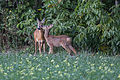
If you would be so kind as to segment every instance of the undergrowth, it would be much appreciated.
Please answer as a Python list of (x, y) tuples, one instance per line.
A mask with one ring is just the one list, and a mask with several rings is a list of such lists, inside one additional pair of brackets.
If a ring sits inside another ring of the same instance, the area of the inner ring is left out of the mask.
[(107, 56), (99, 55), (98, 53), (95, 55), (94, 56), (89, 53), (84, 51), (80, 52), (80, 54), (76, 56), (71, 56), (67, 53), (64, 51), (60, 51), (53, 54), (42, 53), (41, 55), (37, 53), (37, 55), (36, 56), (32, 56), (34, 55), (30, 53), (20, 54), (19, 52), (15, 53), (9, 52), (11, 53), (3, 54), (5, 53), (0, 53), (0, 80), (119, 80), (120, 78), (120, 56)]

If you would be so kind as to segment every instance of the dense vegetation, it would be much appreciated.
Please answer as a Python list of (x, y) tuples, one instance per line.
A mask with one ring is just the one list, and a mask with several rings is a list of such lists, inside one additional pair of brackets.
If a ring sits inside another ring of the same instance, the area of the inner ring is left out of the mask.
[(36, 28), (37, 24), (36, 18), (42, 19), (41, 20), (46, 17), (46, 22), (44, 25), (54, 24), (54, 26), (51, 30), (51, 34), (56, 35), (65, 34), (73, 38), (73, 44), (76, 48), (81, 49), (93, 51), (95, 52), (102, 51), (105, 53), (116, 54), (120, 53), (120, 7), (117, 3), (116, 7), (114, 1), (114, 0), (105, 1), (103, 0), (42, 0), (42, 3), (41, 0), (1, 0), (0, 5), (0, 39), (1, 37), (0, 44), (0, 50), (2, 51), (9, 47), (15, 48), (24, 47), (22, 46), (29, 45), (34, 46), (33, 41), (33, 33)]
[(11, 53), (11, 52), (6, 55), (7, 54), (0, 54), (0, 80), (120, 80), (120, 56), (114, 56), (110, 57), (106, 56), (101, 56), (98, 54), (94, 56), (88, 55), (88, 52), (82, 52), (80, 55), (72, 57), (67, 54), (67, 53), (63, 51), (60, 51), (54, 55), (46, 55), (48, 54), (34, 56), (28, 53), (29, 54), (15, 54)]

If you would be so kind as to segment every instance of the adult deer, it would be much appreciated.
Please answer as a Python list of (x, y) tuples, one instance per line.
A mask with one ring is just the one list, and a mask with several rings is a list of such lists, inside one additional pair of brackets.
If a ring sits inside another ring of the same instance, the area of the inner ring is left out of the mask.
[(44, 36), (47, 43), (49, 47), (49, 54), (52, 53), (53, 53), (53, 49), (54, 45), (56, 47), (62, 46), (70, 55), (71, 51), (72, 50), (76, 56), (76, 50), (72, 47), (71, 42), (71, 38), (66, 35), (61, 35), (57, 36), (49, 35), (49, 29), (50, 29), (54, 26), (52, 25), (49, 26), (42, 26), (42, 29), (46, 30), (45, 31)]
[(39, 51), (40, 55), (41, 53), (41, 49), (43, 45), (43, 49), (45, 53), (45, 44), (44, 31), (41, 27), (42, 27), (42, 25), (45, 21), (45, 19), (44, 19), (41, 21), (40, 22), (37, 18), (37, 22), (38, 28), (34, 31), (34, 35), (35, 47), (35, 51), (34, 55), (36, 55), (37, 49), (37, 43), (38, 41)]

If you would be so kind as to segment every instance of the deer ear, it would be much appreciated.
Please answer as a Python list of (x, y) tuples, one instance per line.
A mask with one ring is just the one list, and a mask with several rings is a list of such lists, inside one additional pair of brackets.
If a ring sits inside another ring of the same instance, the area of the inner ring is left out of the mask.
[(39, 23), (40, 22), (38, 18), (37, 19), (37, 23)]
[(37, 19), (37, 25), (39, 29), (40, 23), (40, 22), (38, 18)]
[(53, 27), (53, 24), (52, 24), (47, 28), (49, 29)]
[(37, 17), (37, 23), (39, 27), (41, 23), (39, 19)]
[(41, 21), (42, 25), (45, 21), (45, 18)]

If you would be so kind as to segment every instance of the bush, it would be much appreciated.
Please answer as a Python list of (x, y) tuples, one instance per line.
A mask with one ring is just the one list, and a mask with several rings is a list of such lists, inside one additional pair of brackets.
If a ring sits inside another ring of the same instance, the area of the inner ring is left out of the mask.
[(36, 24), (36, 19), (38, 15), (36, 11), (37, 10), (32, 9), (30, 6), (29, 2), (23, 2), (27, 4), (18, 4), (17, 9), (12, 9), (6, 8), (4, 9), (2, 14), (4, 15), (3, 18), (3, 23), (1, 25), (2, 27), (1, 31), (3, 31), (2, 35), (5, 36), (6, 40), (7, 39), (6, 43), (7, 41), (7, 45), (11, 45), (8, 47), (15, 47), (13, 48), (20, 46), (27, 45), (25, 44), (30, 44), (33, 40), (33, 33), (36, 28), (37, 22)]
[(3, 37), (5, 37), (8, 46), (9, 45), (15, 47), (19, 46), (20, 45), (22, 46), (28, 44), (32, 44), (33, 40), (33, 33), (36, 27), (35, 27), (37, 24), (36, 19), (37, 17), (41, 19), (44, 17), (46, 18), (46, 25), (53, 24), (54, 24), (54, 26), (51, 30), (51, 34), (54, 35), (58, 35), (65, 34), (73, 38), (73, 45), (78, 48), (81, 49), (93, 51), (99, 52), (97, 51), (102, 51), (106, 53), (111, 53), (118, 54), (120, 51), (120, 36), (119, 38), (120, 32), (120, 16), (119, 12), (120, 6), (117, 7), (113, 6), (109, 9), (106, 7), (109, 6), (109, 7), (112, 5), (106, 5), (107, 2), (103, 2), (106, 4), (104, 4), (99, 0), (65, 0), (44, 0), (42, 1), (43, 5), (44, 6), (37, 6), (37, 12), (33, 7), (33, 2), (35, 1), (21, 1), (21, 0), (18, 2), (22, 2), (17, 5), (17, 8), (1, 8), (0, 10), (4, 16), (2, 16), (3, 20), (2, 18), (3, 23), (1, 23), (2, 38)]
[(45, 8), (45, 16), (47, 19), (47, 24), (52, 23), (54, 24), (54, 28), (51, 31), (51, 33), (56, 35), (61, 34), (65, 34), (71, 36), (73, 39), (73, 44), (82, 49), (89, 49), (93, 51), (97, 51), (110, 52), (114, 53), (119, 52), (119, 48), (120, 48), (119, 44), (120, 38), (118, 37), (119, 33), (119, 23), (120, 19), (119, 18), (120, 14), (118, 14), (119, 8), (118, 6), (118, 9), (115, 7), (112, 8), (110, 13), (106, 10), (104, 8), (105, 5), (98, 0), (92, 0), (84, 1), (80, 0), (76, 1), (68, 0), (67, 1), (61, 0), (61, 1), (59, 4), (57, 0), (50, 1), (44, 0), (42, 1), (46, 4), (44, 4), (43, 8)]

